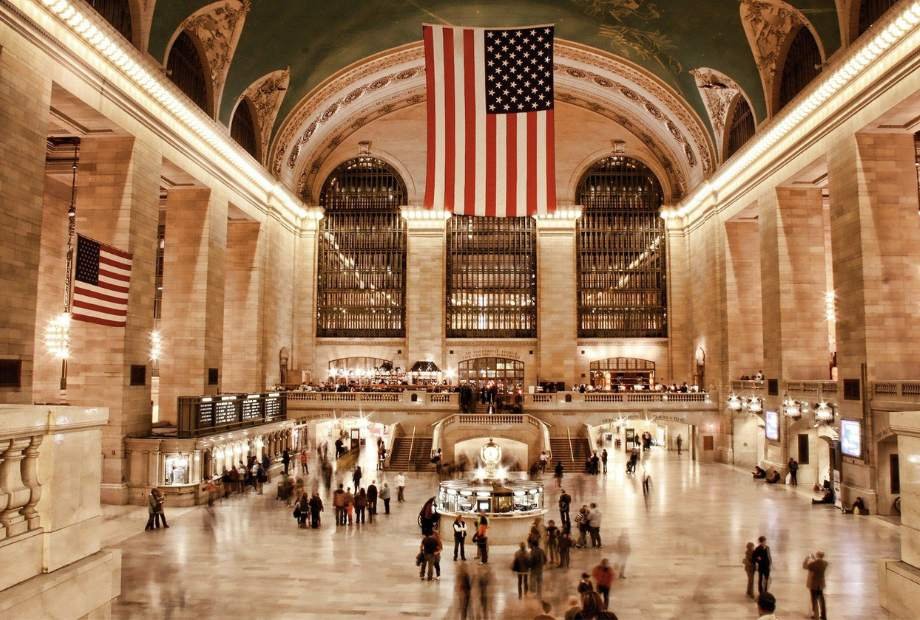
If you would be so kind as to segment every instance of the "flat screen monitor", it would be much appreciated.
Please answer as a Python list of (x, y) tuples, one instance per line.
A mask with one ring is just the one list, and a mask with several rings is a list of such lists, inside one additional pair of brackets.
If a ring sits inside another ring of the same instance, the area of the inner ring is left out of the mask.
[(767, 410), (765, 413), (765, 434), (767, 439), (773, 441), (779, 441), (779, 417), (777, 411)]
[(862, 458), (861, 445), (861, 423), (857, 420), (848, 420), (842, 419), (840, 423), (840, 436), (841, 454), (856, 458)]

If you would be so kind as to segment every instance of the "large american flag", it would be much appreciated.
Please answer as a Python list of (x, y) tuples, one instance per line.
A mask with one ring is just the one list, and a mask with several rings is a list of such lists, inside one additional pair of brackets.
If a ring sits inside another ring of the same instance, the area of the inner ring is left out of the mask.
[(122, 327), (126, 325), (132, 258), (130, 254), (82, 236), (78, 235), (75, 271), (75, 280), (71, 312), (73, 319), (109, 326)]
[(424, 207), (469, 215), (512, 217), (551, 212), (556, 208), (555, 189), (553, 98), (553, 55), (554, 27), (550, 25), (505, 29), (486, 29), (423, 25), (427, 88), (427, 168)]

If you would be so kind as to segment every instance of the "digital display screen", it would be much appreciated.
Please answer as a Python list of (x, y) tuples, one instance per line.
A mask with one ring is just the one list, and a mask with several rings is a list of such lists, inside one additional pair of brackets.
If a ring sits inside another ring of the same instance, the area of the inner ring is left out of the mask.
[(841, 454), (856, 458), (862, 458), (861, 443), (861, 423), (856, 420), (846, 420), (842, 419), (840, 423), (840, 436)]
[(765, 435), (768, 440), (777, 441), (779, 440), (779, 416), (777, 411), (767, 410), (765, 413)]

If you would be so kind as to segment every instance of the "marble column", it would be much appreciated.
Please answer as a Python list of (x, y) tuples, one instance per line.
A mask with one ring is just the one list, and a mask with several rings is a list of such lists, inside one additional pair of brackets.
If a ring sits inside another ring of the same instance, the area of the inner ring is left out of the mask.
[(231, 220), (227, 226), (227, 243), (225, 265), (225, 284), (223, 338), (223, 375), (221, 385), (224, 392), (255, 392), (262, 388), (262, 299), (265, 261), (264, 254), (265, 250), (260, 222), (247, 220)]
[(410, 366), (417, 361), (432, 361), (443, 371), (447, 372), (444, 345), (445, 340), (446, 250), (446, 218), (427, 212), (416, 214), (404, 210), (407, 232), (406, 296), (406, 335), (407, 361)]
[(0, 387), (0, 403), (31, 403), (36, 322), (43, 193), (45, 177), (45, 155), (52, 85), (50, 74), (42, 63), (44, 57), (21, 49), (6, 40), (0, 52), (0, 74), (2, 81), (0, 93), (0, 168), (0, 256), (3, 268), (0, 272), (0, 316), (4, 317), (0, 335), (0, 359), (18, 360), (21, 365), (19, 386)]
[(690, 337), (691, 316), (689, 303), (691, 292), (689, 285), (688, 241), (686, 231), (681, 220), (674, 218), (665, 222), (667, 237), (667, 247), (668, 325), (669, 367), (665, 369), (656, 369), (656, 380), (681, 381), (692, 378), (691, 363), (692, 356)]
[[(166, 201), (166, 239), (161, 329), (164, 345), (164, 355), (160, 365), (160, 421), (177, 422), (177, 397), (219, 393), (222, 351), (225, 279), (224, 275), (228, 201), (221, 191), (206, 188), (171, 188)], [(216, 371), (217, 381), (209, 380), (209, 375)]]
[[(126, 470), (124, 436), (148, 433), (151, 425), (149, 350), (149, 336), (154, 324), (153, 307), (161, 161), (161, 155), (154, 145), (129, 136), (82, 139), (77, 181), (76, 232), (132, 255), (132, 264), (126, 328), (114, 327), (74, 320), (71, 327), (72, 356), (68, 364), (67, 388), (65, 396), (70, 404), (88, 406), (107, 406), (110, 419), (103, 432), (103, 500), (108, 503), (127, 503)], [(148, 367), (144, 385), (130, 385), (131, 365)], [(63, 266), (58, 264), (55, 271), (63, 272)], [(66, 245), (66, 231), (61, 243)], [(50, 302), (57, 304), (56, 294)]]
[(901, 511), (900, 536), (901, 542), (901, 560), (882, 560), (880, 568), (880, 604), (897, 618), (913, 618), (920, 607), (920, 457), (920, 411), (898, 411), (889, 413), (891, 428), (898, 436), (898, 451), (900, 455)]
[[(920, 332), (916, 329), (920, 316), (920, 225), (914, 140), (910, 133), (860, 133), (842, 140), (828, 150), (828, 174), (834, 287), (836, 294), (836, 331), (838, 374), (842, 384), (838, 399), (840, 417), (863, 420), (864, 459), (844, 459), (842, 482), (844, 500), (849, 502), (857, 495), (864, 497), (874, 512), (876, 479), (875, 466), (875, 416), (866, 417), (869, 382), (920, 377)], [(846, 387), (860, 388), (847, 395)], [(907, 462), (908, 453), (902, 452), (902, 463)]]
[(576, 266), (576, 224), (580, 213), (572, 212), (537, 218), (537, 293), (539, 352), (538, 381), (564, 381), (569, 388), (578, 382), (577, 353), (578, 319), (577, 315), (578, 277)]

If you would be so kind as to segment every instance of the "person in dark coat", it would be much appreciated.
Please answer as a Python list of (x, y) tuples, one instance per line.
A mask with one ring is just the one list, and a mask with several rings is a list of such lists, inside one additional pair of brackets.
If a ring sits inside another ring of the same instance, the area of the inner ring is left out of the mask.
[(772, 558), (769, 547), (766, 543), (766, 539), (763, 535), (758, 538), (758, 544), (755, 548), (752, 554), (752, 560), (758, 575), (758, 593), (761, 594), (768, 591), (769, 587), (769, 581), (772, 564)]
[(320, 525), (320, 514), (323, 510), (324, 506), (322, 501), (318, 494), (315, 492), (309, 502), (311, 523), (311, 529), (317, 529)]
[(367, 488), (367, 503), (368, 517), (370, 522), (373, 522), (377, 511), (378, 489), (375, 483), (377, 481), (373, 481)]

